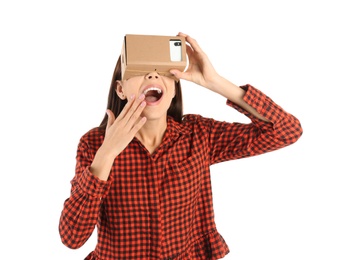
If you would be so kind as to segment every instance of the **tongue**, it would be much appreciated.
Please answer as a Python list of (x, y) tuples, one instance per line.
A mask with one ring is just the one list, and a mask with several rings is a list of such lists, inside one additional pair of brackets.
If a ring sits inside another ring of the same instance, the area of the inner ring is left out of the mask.
[(151, 96), (147, 96), (146, 95), (145, 100), (150, 103), (155, 102), (159, 99), (158, 98), (154, 96), (150, 95)]

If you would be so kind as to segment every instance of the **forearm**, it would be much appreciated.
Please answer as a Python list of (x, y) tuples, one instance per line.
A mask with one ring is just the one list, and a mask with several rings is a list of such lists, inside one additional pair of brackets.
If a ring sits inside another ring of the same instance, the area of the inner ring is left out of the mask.
[(256, 117), (264, 121), (269, 122), (269, 120), (260, 114), (252, 107), (246, 103), (243, 99), (243, 98), (245, 94), (245, 90), (234, 84), (228, 80), (218, 75), (218, 76), (214, 77), (214, 81), (209, 83), (206, 87), (212, 91), (213, 91), (223, 96), (234, 103), (241, 107)]
[(227, 104), (251, 119), (251, 123), (247, 124), (235, 123), (229, 123), (214, 121), (214, 124), (210, 124), (214, 128), (208, 130), (211, 136), (208, 140), (211, 140), (211, 162), (214, 163), (229, 160), (242, 158), (261, 154), (279, 149), (296, 142), (302, 134), (302, 128), (300, 122), (296, 117), (282, 109), (280, 106), (259, 90), (248, 84), (239, 88), (246, 91), (242, 99), (264, 117), (268, 119), (270, 123), (264, 121), (255, 116), (235, 102), (228, 99)]
[(106, 152), (105, 152), (103, 148), (99, 148), (94, 158), (90, 167), (90, 172), (91, 170), (92, 174), (99, 178), (101, 180), (107, 181), (109, 177), (111, 170), (115, 157), (115, 156), (110, 155)]
[(100, 205), (101, 201), (100, 198), (92, 197), (81, 191), (81, 187), (77, 187), (70, 197), (65, 201), (63, 210), (61, 214), (59, 225), (59, 231), (62, 242), (68, 247), (74, 249), (79, 248), (86, 242), (93, 232), (94, 229), (97, 222), (100, 209)]

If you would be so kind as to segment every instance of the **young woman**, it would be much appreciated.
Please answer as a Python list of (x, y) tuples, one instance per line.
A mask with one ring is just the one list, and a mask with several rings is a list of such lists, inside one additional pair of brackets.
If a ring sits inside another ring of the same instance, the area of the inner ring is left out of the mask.
[[(73, 179), (70, 197), (65, 201), (60, 220), (59, 227), (62, 243), (71, 248), (79, 248), (88, 240), (96, 225), (98, 232), (98, 242), (95, 250), (88, 255), (86, 259), (213, 259), (223, 258), (230, 250), (215, 226), (212, 199), (212, 191), (209, 167), (215, 163), (257, 155), (276, 150), (296, 142), (303, 132), (299, 120), (285, 111), (259, 90), (249, 84), (239, 87), (220, 76), (215, 70), (206, 55), (195, 40), (186, 34), (178, 33), (186, 39), (189, 65), (186, 71), (170, 70), (179, 81), (153, 72), (121, 81), (121, 70), (119, 58), (114, 72), (108, 99), (107, 112), (100, 126), (90, 130), (81, 137), (77, 152), (76, 173)], [(226, 98), (228, 104), (247, 116), (251, 122), (247, 124), (222, 122), (197, 115), (182, 116), (181, 79), (193, 82)]]

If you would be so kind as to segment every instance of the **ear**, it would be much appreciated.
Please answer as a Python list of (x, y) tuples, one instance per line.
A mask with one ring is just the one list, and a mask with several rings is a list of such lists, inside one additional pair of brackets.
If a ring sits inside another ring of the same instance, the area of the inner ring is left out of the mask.
[(117, 79), (116, 84), (115, 90), (117, 94), (120, 99), (125, 100), (126, 98), (125, 93), (124, 95), (122, 83), (119, 79), (118, 81)]

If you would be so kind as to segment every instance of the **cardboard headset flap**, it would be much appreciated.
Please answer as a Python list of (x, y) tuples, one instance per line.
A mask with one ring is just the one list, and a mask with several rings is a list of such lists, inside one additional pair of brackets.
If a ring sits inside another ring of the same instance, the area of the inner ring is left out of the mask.
[(165, 36), (125, 34), (121, 55), (122, 80), (124, 80), (136, 76), (144, 75), (153, 71), (155, 71), (159, 74), (173, 78), (178, 81), (169, 71), (171, 69), (177, 69), (181, 71), (185, 70), (187, 64), (186, 51), (186, 45), (185, 38), (180, 36)]

